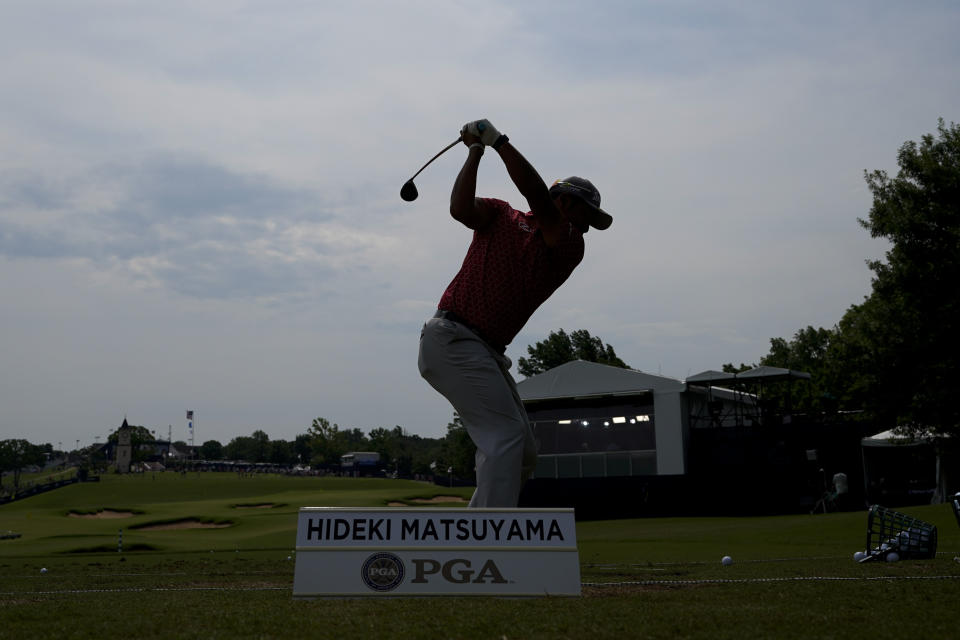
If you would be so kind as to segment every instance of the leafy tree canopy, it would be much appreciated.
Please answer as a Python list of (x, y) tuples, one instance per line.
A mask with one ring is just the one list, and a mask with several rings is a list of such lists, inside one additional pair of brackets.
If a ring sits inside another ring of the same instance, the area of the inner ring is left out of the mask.
[[(133, 425), (128, 425), (131, 436), (131, 445), (135, 448), (141, 444), (154, 441), (155, 439), (154, 435), (146, 427)], [(108, 435), (108, 442), (115, 443), (118, 441), (118, 434), (120, 429), (119, 428)]]
[(475, 473), (475, 466), (476, 446), (473, 442), (459, 414), (454, 413), (453, 419), (447, 426), (447, 433), (441, 449), (438, 473), (446, 473), (448, 469), (452, 467), (454, 475), (461, 478), (472, 478)]
[(863, 380), (866, 404), (876, 415), (891, 422), (917, 430), (931, 429), (938, 432), (960, 434), (960, 405), (957, 401), (957, 375), (960, 370), (960, 205), (960, 125), (947, 125), (940, 119), (936, 135), (924, 135), (919, 143), (910, 141), (901, 146), (898, 155), (899, 173), (892, 179), (885, 171), (866, 172), (866, 180), (874, 198), (868, 219), (859, 221), (874, 237), (887, 239), (891, 244), (884, 259), (867, 262), (874, 274), (872, 292), (866, 302), (849, 310), (841, 326), (850, 332), (848, 353)]
[(26, 467), (33, 465), (40, 465), (45, 461), (44, 450), (41, 446), (34, 445), (23, 439), (9, 439), (0, 441), (0, 478), (3, 472), (13, 471), (13, 485), (15, 489), (19, 487), (21, 470)]
[(587, 330), (581, 329), (568, 334), (562, 328), (555, 332), (551, 332), (546, 339), (526, 348), (530, 358), (519, 357), (518, 362), (518, 372), (525, 377), (533, 376), (574, 360), (581, 360), (625, 368), (629, 366), (616, 356), (613, 346), (604, 343), (599, 337), (594, 337)]
[(218, 440), (208, 440), (201, 445), (199, 453), (200, 457), (205, 460), (219, 460), (224, 459), (223, 446)]

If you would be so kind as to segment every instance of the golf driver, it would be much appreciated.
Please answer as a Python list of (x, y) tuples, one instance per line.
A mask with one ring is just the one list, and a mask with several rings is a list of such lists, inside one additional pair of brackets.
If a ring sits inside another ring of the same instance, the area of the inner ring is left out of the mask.
[(441, 155), (454, 146), (462, 141), (462, 137), (459, 137), (444, 148), (419, 169), (403, 186), (401, 190), (401, 198), (405, 201), (409, 202), (415, 200), (418, 196), (418, 192), (413, 180), (428, 166)]

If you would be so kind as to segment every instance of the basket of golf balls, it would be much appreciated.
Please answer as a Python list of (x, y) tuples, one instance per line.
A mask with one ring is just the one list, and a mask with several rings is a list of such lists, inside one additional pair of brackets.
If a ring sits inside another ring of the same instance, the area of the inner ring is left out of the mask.
[(902, 559), (929, 559), (935, 557), (937, 545), (937, 528), (929, 523), (875, 504), (869, 509), (866, 552), (864, 554), (863, 561), (880, 559), (888, 561), (894, 561)]

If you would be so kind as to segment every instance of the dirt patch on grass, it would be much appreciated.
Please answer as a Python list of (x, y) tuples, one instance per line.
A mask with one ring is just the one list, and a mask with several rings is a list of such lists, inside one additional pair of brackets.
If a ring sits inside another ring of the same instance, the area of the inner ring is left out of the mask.
[(273, 508), (279, 506), (283, 506), (272, 503), (258, 503), (254, 504), (238, 504), (232, 505), (233, 508), (238, 509), (268, 509)]
[(388, 506), (408, 506), (411, 504), (431, 504), (454, 503), (465, 503), (469, 500), (459, 496), (445, 496), (441, 495), (430, 498), (414, 498), (403, 501), (394, 501), (388, 502)]
[(214, 529), (227, 528), (234, 525), (230, 522), (206, 522), (195, 519), (186, 519), (173, 522), (167, 522), (148, 524), (142, 526), (136, 527), (136, 531), (152, 531), (175, 530), (198, 529)]
[(96, 512), (89, 512), (85, 513), (72, 511), (68, 513), (68, 517), (87, 519), (120, 519), (133, 517), (138, 514), (137, 512), (124, 510), (103, 509)]

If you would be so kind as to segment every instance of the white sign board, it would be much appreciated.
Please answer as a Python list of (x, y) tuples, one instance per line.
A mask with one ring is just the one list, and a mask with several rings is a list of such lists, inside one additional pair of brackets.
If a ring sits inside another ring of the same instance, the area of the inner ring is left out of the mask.
[(349, 596), (497, 595), (508, 596), (580, 595), (580, 574), (573, 509), (470, 509), (448, 510), (413, 508), (372, 509), (303, 507), (298, 515), (294, 597)]

